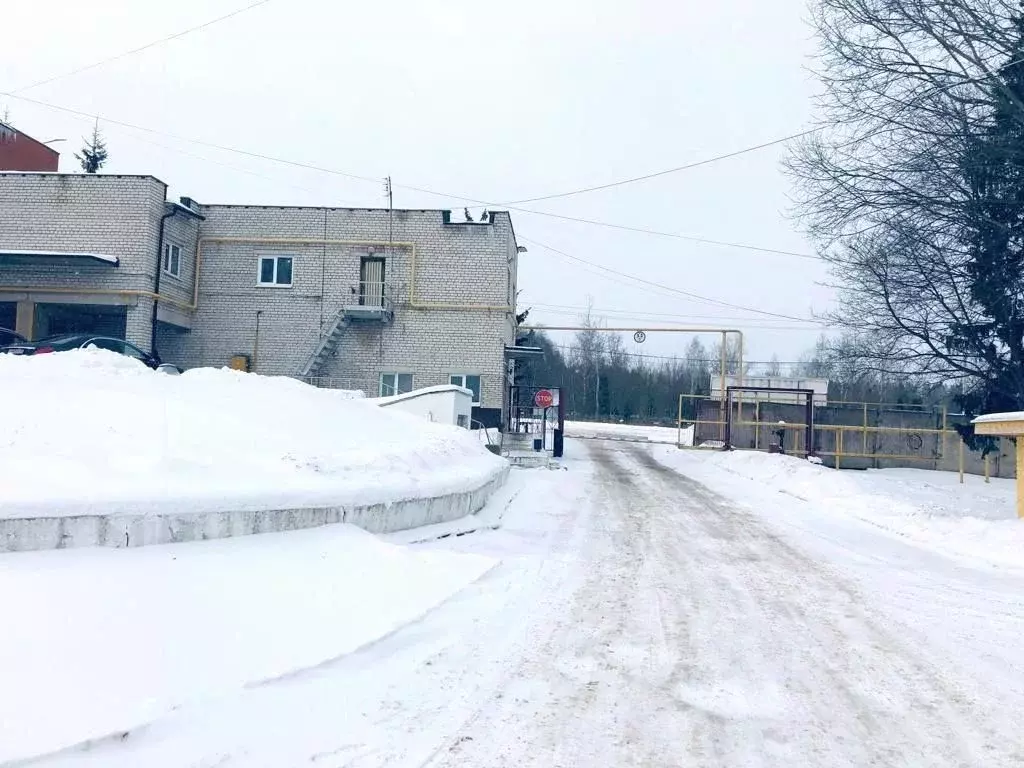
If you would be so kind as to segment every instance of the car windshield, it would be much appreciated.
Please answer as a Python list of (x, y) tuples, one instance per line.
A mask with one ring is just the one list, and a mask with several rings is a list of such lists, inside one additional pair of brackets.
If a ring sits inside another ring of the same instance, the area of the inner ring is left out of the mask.
[(80, 334), (62, 334), (43, 338), (34, 343), (41, 347), (50, 347), (54, 349), (71, 349), (87, 340), (90, 337)]

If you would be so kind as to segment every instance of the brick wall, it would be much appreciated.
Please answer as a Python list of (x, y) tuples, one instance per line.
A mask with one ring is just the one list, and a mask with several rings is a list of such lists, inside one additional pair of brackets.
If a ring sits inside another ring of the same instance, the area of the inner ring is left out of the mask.
[[(496, 214), (492, 224), (444, 224), (441, 211), (395, 211), (390, 222), (387, 210), (203, 206), (202, 238), (224, 237), (281, 239), (296, 238), (359, 242), (318, 244), (203, 242), (200, 272), (200, 303), (191, 334), (181, 345), (185, 365), (225, 365), (235, 353), (256, 356), (256, 371), (271, 374), (298, 374), (342, 305), (356, 302), (361, 256), (384, 256), (386, 292), (394, 303), (394, 323), (352, 323), (345, 332), (336, 354), (319, 374), (349, 380), (375, 395), (381, 372), (413, 373), (415, 387), (447, 382), (451, 373), (482, 375), (484, 407), (502, 406), (503, 345), (513, 341), (514, 313), (500, 310), (418, 309), (411, 306), (413, 248), (403, 245), (388, 248), (389, 232), (393, 241), (416, 243), (416, 302), (434, 304), (507, 306), (514, 295), (515, 245), (508, 214)], [(257, 286), (257, 269), (260, 255), (287, 255), (293, 257), (293, 283), (287, 288)]]
[[(316, 208), (201, 205), (204, 221), (183, 212), (165, 221), (164, 240), (181, 246), (181, 272), (177, 278), (162, 273), (160, 293), (179, 302), (191, 303), (197, 257), (199, 261), (199, 307), (191, 318), (191, 332), (160, 323), (157, 330), (157, 348), (163, 359), (187, 366), (226, 365), (237, 353), (254, 357), (258, 373), (298, 375), (342, 306), (357, 303), (360, 259), (368, 255), (385, 258), (385, 290), (394, 307), (393, 323), (354, 322), (346, 329), (337, 352), (318, 374), (350, 380), (371, 394), (377, 394), (381, 372), (413, 373), (415, 387), (446, 383), (450, 374), (481, 375), (484, 407), (499, 408), (503, 399), (504, 345), (514, 343), (514, 311), (503, 309), (514, 304), (518, 255), (509, 215), (501, 211), (482, 223), (446, 223), (442, 211)], [(152, 291), (157, 263), (157, 236), (165, 205), (166, 185), (151, 177), (68, 175), (0, 174), (0, 248), (100, 252), (120, 257), (119, 268), (84, 262), (57, 262), (0, 266), (0, 286), (91, 289)], [(128, 306), (127, 337), (149, 349), (153, 303), (149, 297), (123, 299)], [(290, 287), (258, 286), (259, 257), (284, 254), (293, 258), (293, 275)], [(277, 243), (267, 241), (290, 239), (345, 242)], [(223, 242), (215, 238), (249, 239), (261, 242)], [(497, 309), (469, 308), (465, 305), (486, 305)], [(416, 261), (414, 290), (413, 247)]]
[[(0, 291), (23, 287), (39, 288), (54, 287), (82, 289), (82, 294), (68, 300), (79, 302), (87, 299), (89, 290), (118, 291), (152, 291), (157, 255), (157, 236), (167, 186), (150, 176), (119, 176), (72, 174), (30, 174), (0, 173), (0, 249), (17, 249), (99, 253), (117, 256), (121, 263), (116, 267), (85, 260), (42, 260), (0, 264)], [(128, 304), (128, 339), (148, 350), (150, 343), (151, 301), (125, 297), (124, 303)]]

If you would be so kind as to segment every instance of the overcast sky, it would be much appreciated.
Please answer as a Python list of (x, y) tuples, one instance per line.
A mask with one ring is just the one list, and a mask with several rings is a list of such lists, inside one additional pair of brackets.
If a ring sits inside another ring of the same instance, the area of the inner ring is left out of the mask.
[[(804, 0), (641, 0), (520, 0), (516, 3), (311, 0), (273, 0), (189, 35), (17, 95), (99, 116), (112, 156), (104, 172), (153, 174), (199, 202), (355, 206), (384, 206), (383, 184), (293, 167), (183, 141), (180, 136), (374, 179), (393, 176), (396, 207), (464, 208), (464, 197), (503, 204), (664, 170), (783, 137), (810, 127), (814, 82), (807, 70), (813, 47)], [(778, 314), (807, 319), (829, 307), (822, 262), (601, 227), (512, 210), (517, 236), (529, 250), (520, 260), (521, 305), (532, 306), (531, 322), (574, 325), (588, 300), (609, 325), (726, 325), (747, 331), (752, 359), (793, 359), (813, 343), (821, 328), (699, 301), (604, 272), (544, 249), (538, 242), (580, 259), (681, 291)], [(603, 191), (515, 206), (591, 220), (809, 254), (813, 251), (787, 214), (789, 183), (780, 171), (783, 145), (686, 171)], [(49, 0), (46, 4), (3, 3), (0, 91), (15, 90), (243, 8), (253, 0), (177, 0), (173, 3), (143, 3), (127, 0)], [(16, 126), (42, 140), (61, 138), (61, 171), (78, 171), (74, 155), (92, 120), (1, 95)], [(675, 334), (651, 334), (643, 346), (628, 342), (628, 351), (661, 356), (683, 350), (687, 339)], [(113, 119), (156, 130), (148, 134), (113, 124)], [(440, 197), (402, 188), (402, 184), (441, 192)]]

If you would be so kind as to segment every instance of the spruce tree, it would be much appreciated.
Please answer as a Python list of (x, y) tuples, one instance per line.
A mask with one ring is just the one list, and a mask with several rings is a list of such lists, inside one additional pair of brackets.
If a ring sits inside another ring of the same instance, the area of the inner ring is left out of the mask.
[(969, 413), (1003, 410), (1016, 410), (1024, 406), (1024, 18), (1015, 22), (1018, 40), (1015, 50), (993, 80), (991, 91), (994, 106), (984, 131), (970, 141), (964, 157), (964, 176), (970, 190), (965, 231), (971, 257), (966, 264), (971, 302), (976, 309), (970, 321), (953, 328), (951, 343), (985, 360), (989, 376), (962, 397), (962, 404)]
[(92, 136), (88, 139), (83, 138), (85, 144), (80, 154), (76, 153), (75, 157), (79, 160), (84, 173), (94, 174), (105, 165), (108, 158), (108, 153), (105, 142), (99, 130), (97, 118)]

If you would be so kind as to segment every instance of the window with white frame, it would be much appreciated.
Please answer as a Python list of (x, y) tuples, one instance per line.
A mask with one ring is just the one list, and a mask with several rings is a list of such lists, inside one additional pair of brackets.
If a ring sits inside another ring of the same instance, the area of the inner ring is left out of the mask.
[(163, 249), (163, 271), (171, 276), (176, 277), (180, 277), (181, 259), (181, 250), (180, 246), (170, 243), (165, 243)]
[(481, 403), (481, 378), (479, 375), (457, 374), (450, 375), (450, 383), (473, 391), (473, 405), (479, 406)]
[(413, 375), (410, 373), (382, 373), (380, 377), (380, 396), (384, 397), (411, 392), (413, 388)]
[(293, 272), (293, 256), (260, 256), (259, 263), (258, 284), (261, 286), (288, 287), (292, 286)]

